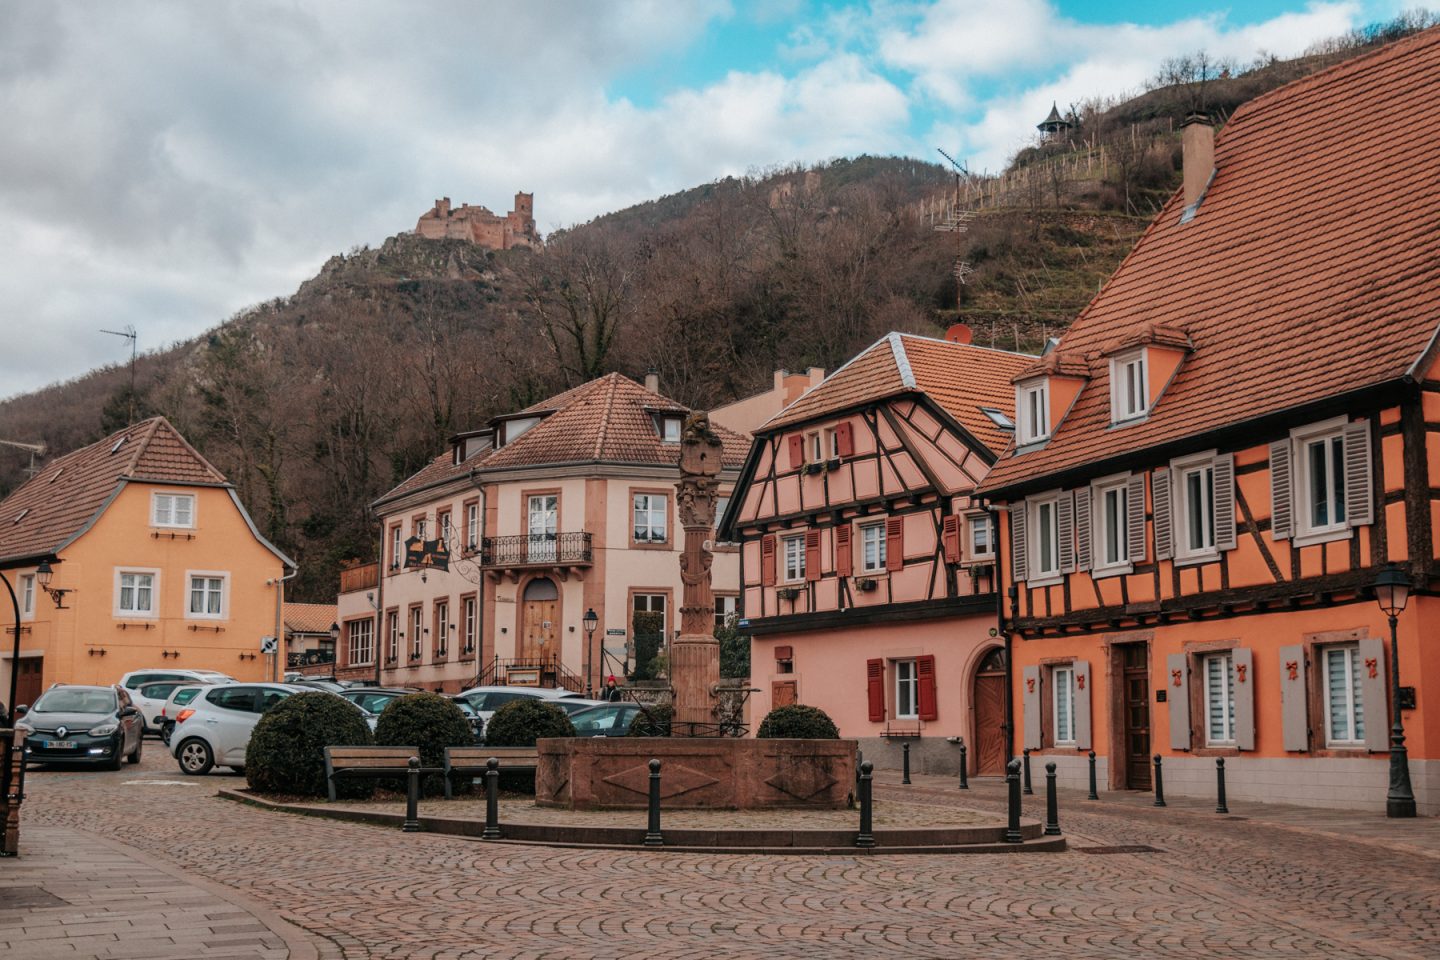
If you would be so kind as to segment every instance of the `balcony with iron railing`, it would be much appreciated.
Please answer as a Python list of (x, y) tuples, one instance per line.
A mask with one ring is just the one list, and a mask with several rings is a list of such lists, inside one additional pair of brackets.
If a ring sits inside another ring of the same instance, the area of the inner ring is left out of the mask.
[(592, 534), (583, 530), (556, 534), (489, 537), (481, 539), (480, 566), (487, 569), (516, 569), (529, 567), (588, 566), (592, 563)]
[(299, 668), (310, 666), (333, 665), (336, 661), (336, 653), (334, 649), (317, 649), (307, 651), (291, 652), (286, 655), (286, 664), (288, 668)]

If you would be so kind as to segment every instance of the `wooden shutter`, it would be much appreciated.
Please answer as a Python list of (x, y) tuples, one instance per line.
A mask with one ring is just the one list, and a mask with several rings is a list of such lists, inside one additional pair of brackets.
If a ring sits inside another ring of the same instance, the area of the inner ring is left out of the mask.
[(805, 462), (804, 438), (803, 434), (796, 433), (788, 437), (790, 468), (799, 469)]
[(793, 705), (798, 702), (797, 689), (797, 681), (772, 681), (772, 709), (784, 706)]
[(1022, 693), (1023, 747), (1031, 749), (1040, 749), (1042, 745), (1041, 726), (1041, 674), (1038, 666), (1025, 666), (1022, 671)]
[(1089, 661), (1076, 659), (1072, 665), (1075, 685), (1074, 694), (1074, 728), (1075, 745), (1077, 750), (1089, 750), (1092, 744), (1091, 721), (1091, 674)]
[(1303, 752), (1309, 750), (1308, 694), (1306, 683), (1305, 648), (1299, 644), (1279, 648), (1280, 686), (1282, 714), (1282, 728), (1283, 750)]
[(1293, 533), (1293, 495), (1291, 442), (1287, 439), (1269, 444), (1269, 465), (1271, 484), (1271, 537), (1276, 540), (1288, 539)]
[(1093, 511), (1092, 506), (1092, 490), (1088, 486), (1074, 491), (1075, 557), (1075, 569), (1082, 571), (1089, 570), (1093, 565), (1092, 526)]
[(1011, 541), (1012, 577), (1013, 582), (1024, 582), (1027, 577), (1026, 502), (1022, 500), (1011, 504), (1009, 510)]
[(918, 697), (918, 718), (922, 721), (935, 721), (938, 717), (936, 686), (935, 659), (933, 655), (918, 656), (916, 661)]
[(1127, 482), (1126, 493), (1127, 554), (1131, 563), (1143, 563), (1147, 555), (1145, 484), (1145, 476), (1142, 472), (1131, 475)]
[(853, 456), (854, 449), (853, 436), (853, 425), (849, 422), (841, 422), (836, 427), (836, 443), (839, 456), (843, 458)]
[(820, 532), (816, 530), (808, 530), (805, 535), (804, 547), (805, 551), (805, 580), (810, 581), (818, 581), (821, 577), (821, 547)]
[(1176, 750), (1189, 750), (1191, 742), (1189, 679), (1188, 660), (1185, 654), (1169, 654), (1167, 658), (1167, 671), (1163, 681), (1167, 694), (1171, 747)]
[(1215, 542), (1217, 550), (1230, 550), (1236, 548), (1235, 498), (1234, 459), (1232, 454), (1223, 454), (1215, 457), (1212, 463), (1213, 490), (1213, 507), (1215, 530)]
[(1234, 719), (1236, 746), (1240, 751), (1253, 751), (1255, 747), (1255, 681), (1252, 650), (1248, 648), (1234, 648), (1232, 652), (1231, 667), (1234, 683)]
[(1153, 516), (1155, 555), (1157, 561), (1169, 559), (1173, 556), (1171, 503), (1170, 490), (1170, 472), (1168, 468), (1162, 468), (1152, 472), (1151, 485), (1153, 504)]
[(942, 522), (942, 536), (944, 559), (946, 563), (958, 563), (961, 559), (961, 517), (954, 515), (944, 516)]
[(1072, 495), (1062, 491), (1057, 500), (1057, 520), (1059, 573), (1064, 574), (1074, 573), (1075, 568), (1074, 529), (1074, 504)]
[(1346, 510), (1347, 524), (1352, 527), (1374, 523), (1374, 500), (1372, 488), (1370, 425), (1367, 419), (1346, 424), (1343, 433), (1343, 442)]
[(1361, 638), (1358, 645), (1360, 659), (1361, 699), (1365, 731), (1364, 736), (1367, 750), (1374, 752), (1386, 752), (1390, 749), (1389, 736), (1391, 722), (1387, 708), (1388, 691), (1385, 642), (1376, 638)]
[(904, 546), (903, 541), (904, 517), (893, 517), (886, 520), (886, 571), (898, 571), (904, 568)]
[(872, 659), (867, 661), (867, 684), (868, 718), (870, 722), (883, 722), (886, 716), (884, 678), (884, 661), (880, 659)]
[(835, 563), (836, 572), (839, 577), (850, 577), (853, 572), (852, 530), (848, 522), (835, 526), (834, 537)]
[(761, 586), (774, 586), (777, 578), (776, 547), (776, 537), (772, 535), (766, 535), (761, 538)]

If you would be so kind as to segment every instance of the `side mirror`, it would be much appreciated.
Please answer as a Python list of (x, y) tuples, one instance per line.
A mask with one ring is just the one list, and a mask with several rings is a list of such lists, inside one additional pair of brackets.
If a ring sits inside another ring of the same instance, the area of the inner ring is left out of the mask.
[(29, 705), (25, 704), (20, 704), (16, 706), (14, 713), (14, 718), (18, 719), (28, 714), (29, 710)]
[(118, 716), (123, 718), (137, 715), (138, 711), (133, 705), (124, 707), (119, 711)]

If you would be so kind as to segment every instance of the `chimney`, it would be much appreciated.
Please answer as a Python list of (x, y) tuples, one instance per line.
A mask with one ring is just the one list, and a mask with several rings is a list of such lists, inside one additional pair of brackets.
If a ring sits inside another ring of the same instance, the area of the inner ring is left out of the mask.
[(1200, 114), (1191, 114), (1182, 125), (1184, 203), (1187, 213), (1186, 219), (1192, 216), (1204, 194), (1214, 170), (1214, 129), (1208, 117)]
[(777, 392), (783, 391), (785, 387), (785, 382), (787, 375), (787, 371), (783, 369), (778, 369), (774, 371), (773, 380), (773, 389)]
[(825, 378), (826, 373), (824, 368), (816, 367), (809, 367), (807, 371), (809, 382), (812, 387), (820, 384)]
[(658, 371), (652, 367), (646, 373), (644, 384), (646, 390), (652, 393), (659, 394), (659, 378)]

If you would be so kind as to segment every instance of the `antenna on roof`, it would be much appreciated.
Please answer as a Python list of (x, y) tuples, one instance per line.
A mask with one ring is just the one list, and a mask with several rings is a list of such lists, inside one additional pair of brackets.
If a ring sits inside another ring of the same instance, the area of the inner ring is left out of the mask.
[(0, 439), (0, 445), (12, 447), (30, 452), (30, 461), (26, 471), (32, 477), (40, 471), (35, 462), (37, 456), (44, 456), (47, 448), (44, 443), (33, 444)]
[(138, 335), (133, 325), (128, 325), (121, 331), (101, 329), (99, 332), (124, 338), (130, 341), (131, 349), (127, 425), (133, 425), (135, 421), (135, 402), (136, 398), (135, 389), (136, 357), (136, 350), (138, 342)]
[(975, 215), (975, 210), (961, 210), (961, 179), (972, 176), (967, 168), (944, 150), (937, 147), (937, 151), (951, 164), (955, 172), (955, 194), (953, 199), (948, 205), (940, 222), (935, 225), (935, 230), (943, 232), (954, 232), (957, 237), (957, 252), (954, 268), (954, 275), (957, 281), (957, 311), (960, 307), (961, 291), (973, 269), (972, 265), (963, 258), (963, 236)]

